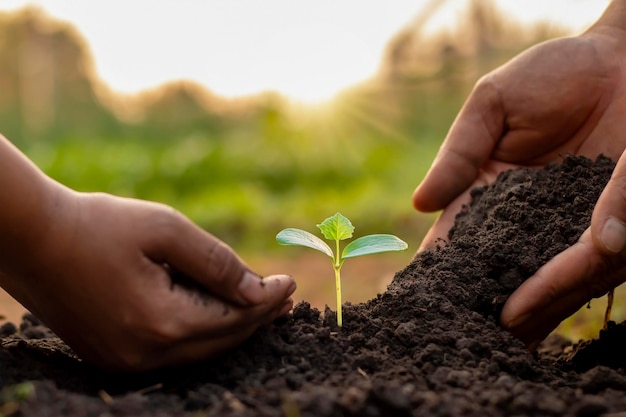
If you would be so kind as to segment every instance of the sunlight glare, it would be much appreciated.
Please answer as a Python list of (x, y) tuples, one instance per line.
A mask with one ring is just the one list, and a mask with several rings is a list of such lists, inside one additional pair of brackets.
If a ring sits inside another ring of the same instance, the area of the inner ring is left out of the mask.
[[(253, 56), (251, 69), (255, 74), (256, 88), (274, 89), (293, 98), (309, 102), (315, 102), (331, 98), (333, 94), (348, 86), (365, 79), (375, 73), (379, 58), (369, 52), (366, 42), (346, 29), (328, 24), (318, 25), (293, 26), (277, 30)], [(242, 91), (250, 90), (253, 86), (240, 85)]]
[[(110, 0), (106, 2), (86, 2), (67, 0), (0, 0), (0, 10), (8, 10), (27, 5), (39, 6), (52, 16), (73, 23), (91, 47), (96, 71), (113, 91), (131, 93), (155, 87), (167, 81), (185, 79), (199, 82), (217, 94), (228, 97), (246, 96), (266, 91), (276, 91), (295, 99), (316, 102), (330, 98), (341, 90), (375, 75), (387, 41), (431, 4), (436, 6), (422, 30), (430, 32), (455, 25), (470, 0), (399, 0), (391, 2), (379, 0), (364, 2), (357, 0), (308, 2), (292, 0), (251, 1), (185, 0), (176, 3), (160, 0)], [(492, 0), (512, 18), (528, 22), (538, 19), (547, 19), (580, 28), (593, 23), (610, 0)]]

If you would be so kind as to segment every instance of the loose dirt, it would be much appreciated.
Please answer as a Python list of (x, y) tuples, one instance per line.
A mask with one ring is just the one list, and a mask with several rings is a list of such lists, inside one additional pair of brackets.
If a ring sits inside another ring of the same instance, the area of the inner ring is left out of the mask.
[(303, 302), (241, 346), (218, 359), (179, 368), (138, 375), (111, 375), (97, 370), (75, 358), (69, 349), (34, 317), (27, 315), (19, 330), (8, 324), (1, 327), (0, 386), (4, 389), (0, 409), (5, 415), (140, 416), (416, 416), (597, 416), (626, 411), (625, 325), (612, 324), (599, 340), (576, 344), (553, 335), (535, 355), (496, 324), (499, 312), (508, 295), (544, 263), (575, 242), (589, 224), (591, 212), (615, 165), (609, 160), (571, 157), (541, 170), (520, 169), (503, 173), (493, 185), (473, 191), (473, 201), (459, 216), (447, 239), (436, 249), (422, 253), (403, 270), (397, 273), (387, 290), (368, 302), (344, 306), (344, 327), (337, 328), (333, 311), (320, 312)]

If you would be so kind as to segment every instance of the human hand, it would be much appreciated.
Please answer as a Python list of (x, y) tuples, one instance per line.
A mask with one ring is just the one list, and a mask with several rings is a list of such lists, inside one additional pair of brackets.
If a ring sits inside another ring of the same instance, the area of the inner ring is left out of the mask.
[(445, 238), (458, 212), (470, 200), (469, 189), (491, 183), (504, 170), (521, 167), (540, 167), (567, 154), (582, 155), (594, 158), (601, 153), (617, 161), (626, 145), (626, 137), (621, 132), (623, 128), (621, 121), (626, 110), (626, 34), (600, 22), (589, 31), (578, 37), (554, 40), (535, 46), (481, 79), (468, 99), (453, 124), (429, 172), (414, 193), (413, 203), (418, 210), (428, 212), (443, 209), (442, 213), (426, 236), (420, 249), (432, 247), (438, 238)]
[[(295, 282), (289, 276), (271, 276), (262, 280), (247, 267), (230, 248), (196, 226), (181, 214), (164, 205), (103, 194), (84, 194), (64, 189), (55, 200), (57, 217), (49, 225), (44, 237), (31, 252), (29, 262), (15, 262), (7, 267), (12, 279), (0, 275), (3, 286), (69, 344), (83, 359), (110, 370), (139, 371), (212, 357), (244, 341), (258, 328), (290, 310), (293, 303), (290, 296), (295, 289)], [(187, 283), (173, 281), (172, 276), (185, 276)]]
[[(626, 145), (626, 138), (623, 134), (623, 116), (626, 112), (626, 29), (626, 1), (614, 1), (600, 20), (586, 33), (578, 37), (550, 41), (530, 49), (507, 64), (484, 77), (477, 85), (455, 121), (428, 174), (414, 194), (414, 205), (420, 211), (444, 210), (423, 241), (420, 250), (432, 246), (437, 238), (446, 236), (463, 204), (469, 203), (469, 189), (492, 182), (502, 170), (520, 167), (540, 167), (567, 154), (582, 155), (594, 158), (601, 153), (615, 160), (621, 157)], [(501, 322), (532, 348), (560, 322), (593, 297), (600, 296), (623, 280), (626, 264), (623, 253), (626, 217), (625, 189), (626, 161), (620, 160), (612, 179), (604, 191), (593, 213), (592, 226), (573, 247), (558, 255), (521, 286), (509, 299), (501, 315)]]
[(618, 161), (610, 180), (600, 196), (592, 214), (591, 225), (583, 234), (575, 244), (553, 258), (522, 284), (507, 301), (501, 314), (501, 323), (515, 335), (526, 342), (532, 350), (563, 320), (575, 312), (583, 305), (593, 298), (599, 297), (626, 281), (626, 152)]

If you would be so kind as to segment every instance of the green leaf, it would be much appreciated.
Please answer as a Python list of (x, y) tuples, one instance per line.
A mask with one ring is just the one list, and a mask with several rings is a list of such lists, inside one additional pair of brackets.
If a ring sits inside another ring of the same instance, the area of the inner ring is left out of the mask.
[(341, 260), (342, 259), (351, 258), (371, 254), (393, 251), (402, 251), (408, 249), (408, 244), (397, 237), (389, 234), (374, 234), (370, 235), (364, 236), (353, 241), (344, 248)]
[(354, 230), (354, 228), (349, 219), (337, 212), (336, 214), (326, 219), (320, 224), (317, 225), (326, 239), (338, 241), (351, 238)]
[(292, 245), (303, 246), (315, 249), (326, 254), (334, 259), (334, 255), (330, 247), (322, 240), (316, 236), (304, 230), (293, 228), (288, 228), (279, 232), (276, 237), (277, 242), (282, 245)]

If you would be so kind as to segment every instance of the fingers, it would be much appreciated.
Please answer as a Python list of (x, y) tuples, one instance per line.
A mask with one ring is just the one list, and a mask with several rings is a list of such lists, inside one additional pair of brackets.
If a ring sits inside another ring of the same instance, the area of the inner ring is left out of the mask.
[(429, 212), (438, 210), (446, 206), (474, 182), (483, 164), (487, 161), (503, 132), (505, 115), (500, 102), (499, 94), (490, 77), (486, 77), (479, 82), (458, 115), (438, 153), (433, 164), (422, 183), (418, 186), (413, 195), (413, 204), (418, 211)]
[(264, 301), (253, 306), (245, 307), (234, 305), (222, 299), (208, 295), (201, 297), (186, 290), (181, 290), (170, 296), (175, 297), (169, 302), (170, 306), (166, 309), (170, 311), (168, 319), (176, 339), (201, 339), (207, 337), (213, 337), (236, 332), (240, 327), (252, 324), (260, 325), (274, 319), (279, 312), (293, 304), (290, 297), (297, 287), (290, 277), (284, 275), (268, 276), (263, 281)]
[(427, 249), (431, 249), (435, 247), (443, 240), (447, 240), (449, 231), (454, 224), (456, 216), (461, 210), (464, 204), (469, 203), (470, 199), (469, 190), (463, 193), (445, 208), (431, 227), (422, 241), (417, 253)]
[[(187, 276), (195, 282), (206, 288), (208, 292), (243, 306), (255, 305), (264, 302), (268, 295), (261, 278), (249, 269), (230, 247), (198, 227), (182, 215), (166, 208), (167, 220), (161, 221), (163, 230), (156, 230), (151, 241), (147, 244), (146, 255), (156, 263), (164, 263)], [(294, 282), (285, 276), (283, 282), (285, 289)]]
[(607, 185), (598, 200), (593, 213), (591, 223), (591, 229), (593, 240), (597, 248), (600, 252), (608, 255), (617, 254), (623, 251), (626, 246), (626, 155), (622, 154)]
[(132, 316), (127, 318), (125, 323), (119, 323), (114, 328), (116, 336), (104, 338), (103, 343), (97, 346), (86, 346), (81, 343), (72, 343), (72, 347), (84, 359), (100, 367), (113, 371), (144, 371), (214, 357), (240, 344), (259, 328), (270, 323), (278, 317), (287, 313), (293, 306), (293, 301), (290, 297), (294, 288), (284, 291), (280, 290), (281, 276), (267, 278), (267, 286), (268, 296), (266, 301), (252, 307), (237, 306), (218, 298), (206, 295), (200, 298), (196, 292), (181, 288), (170, 288), (167, 277), (164, 276), (153, 286), (134, 299), (138, 307)]
[(236, 331), (216, 337), (206, 338), (186, 341), (186, 342), (173, 345), (155, 355), (149, 363), (150, 369), (164, 367), (174, 365), (187, 364), (202, 360), (213, 358), (228, 351), (233, 348), (240, 345), (252, 335), (261, 326), (255, 323), (236, 328)]
[(151, 364), (157, 367), (164, 367), (173, 365), (186, 364), (192, 363), (200, 360), (213, 358), (241, 344), (246, 340), (257, 330), (258, 326), (249, 325), (243, 328), (239, 328), (236, 332), (216, 338), (190, 341), (185, 343), (174, 345), (164, 351), (160, 354), (156, 356)]
[(531, 345), (536, 344), (545, 337), (564, 319), (571, 315), (592, 298), (601, 296), (625, 281), (626, 273), (626, 174), (626, 159), (622, 155), (609, 182), (598, 200), (592, 216), (591, 226), (581, 237), (578, 243), (557, 256), (549, 262), (519, 288), (510, 298), (504, 308), (501, 318), (503, 325), (510, 328), (512, 332)]
[[(293, 306), (292, 299), (287, 299), (280, 306), (263, 313), (256, 311), (240, 310), (235, 308), (229, 316), (237, 316), (243, 319), (239, 321), (224, 317), (224, 320), (231, 323), (224, 323), (225, 327), (231, 330), (220, 334), (207, 333), (199, 337), (189, 338), (181, 343), (174, 344), (157, 356), (156, 361), (160, 362), (155, 366), (164, 366), (172, 364), (187, 363), (199, 360), (211, 358), (223, 353), (239, 345), (249, 338), (256, 330), (271, 323), (276, 318), (286, 314)], [(213, 318), (214, 323), (218, 325), (219, 319)], [(250, 316), (256, 316), (256, 320), (250, 320)]]
[(207, 297), (200, 299), (194, 294), (181, 290), (168, 294), (169, 298), (163, 299), (155, 313), (155, 317), (142, 332), (144, 341), (135, 347), (145, 346), (145, 348), (127, 356), (130, 360), (126, 363), (117, 364), (113, 367), (123, 370), (141, 371), (176, 364), (187, 363), (216, 356), (240, 344), (259, 328), (270, 323), (278, 317), (287, 313), (293, 306), (293, 301), (290, 297), (294, 288), (283, 289), (280, 276), (265, 278), (267, 295), (266, 301), (252, 307), (242, 307), (230, 304), (218, 298)]
[(490, 161), (482, 168), (478, 177), (470, 184), (468, 188), (455, 198), (452, 202), (447, 205), (426, 235), (421, 244), (417, 252), (435, 247), (442, 239), (446, 240), (448, 237), (448, 233), (454, 224), (457, 215), (463, 208), (463, 206), (471, 203), (471, 190), (477, 187), (481, 187), (493, 182), (496, 178), (499, 172), (513, 167), (508, 164)]
[(542, 340), (563, 320), (575, 312), (592, 298), (602, 296), (619, 282), (623, 281), (624, 261), (622, 257), (608, 256), (599, 252), (592, 239), (589, 228), (581, 237), (578, 242), (552, 259), (521, 285), (506, 302), (501, 315), (501, 324), (515, 335), (531, 346)]

